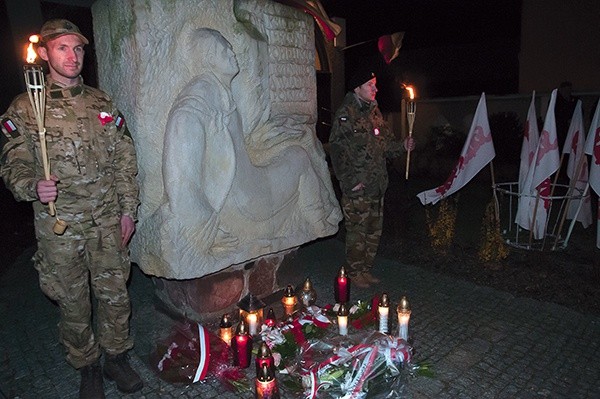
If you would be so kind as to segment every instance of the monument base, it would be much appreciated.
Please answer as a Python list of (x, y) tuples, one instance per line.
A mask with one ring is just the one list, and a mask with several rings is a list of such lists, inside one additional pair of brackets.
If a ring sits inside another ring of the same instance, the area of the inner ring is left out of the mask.
[[(184, 280), (176, 280), (153, 277), (155, 293), (159, 306), (173, 317), (180, 318), (187, 318), (198, 322), (219, 320), (223, 313), (230, 313), (237, 317), (237, 302), (249, 293), (261, 299), (268, 305), (279, 301), (284, 287), (293, 282), (286, 280), (282, 281), (281, 274), (282, 265), (289, 264), (286, 255), (295, 253), (296, 248), (277, 254), (263, 257), (253, 262), (242, 265), (235, 265), (216, 273), (194, 279)], [(286, 279), (289, 273), (285, 273)]]

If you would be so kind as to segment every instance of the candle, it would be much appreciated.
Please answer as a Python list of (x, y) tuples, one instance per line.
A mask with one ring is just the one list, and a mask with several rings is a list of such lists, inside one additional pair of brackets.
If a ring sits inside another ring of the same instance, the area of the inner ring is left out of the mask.
[(302, 306), (307, 307), (311, 306), (315, 303), (317, 298), (317, 294), (312, 285), (311, 280), (307, 277), (303, 285), (302, 290), (298, 294), (299, 299)]
[(380, 332), (385, 334), (389, 334), (389, 301), (387, 293), (383, 293), (380, 299), (378, 306), (379, 331)]
[(287, 317), (293, 314), (295, 310), (295, 308), (297, 301), (294, 290), (292, 286), (288, 284), (281, 301), (284, 309), (284, 313), (285, 317)]
[(397, 308), (398, 322), (398, 337), (404, 339), (405, 341), (408, 340), (408, 330), (411, 312), (410, 308), (410, 304), (404, 295), (401, 299), (399, 304)]
[(259, 350), (255, 359), (256, 372), (257, 376), (265, 365), (272, 371), (274, 376), (275, 367), (274, 360), (271, 351), (265, 341), (262, 341), (260, 345)]
[(276, 319), (274, 311), (272, 307), (268, 309), (267, 316), (265, 320), (265, 324), (269, 327), (273, 328), (276, 324)]
[(237, 303), (240, 310), (240, 319), (245, 321), (247, 325), (249, 334), (253, 336), (259, 333), (263, 318), (263, 310), (266, 305), (263, 301), (256, 297), (251, 293), (249, 293)]
[(241, 319), (236, 329), (236, 333), (231, 342), (231, 346), (233, 354), (233, 364), (241, 368), (248, 368), (251, 362), (252, 348), (252, 338), (248, 332), (248, 327), (245, 321)]
[(261, 369), (257, 375), (255, 381), (255, 399), (280, 399), (280, 396), (277, 385), (274, 375), (270, 369), (265, 365)]
[(349, 302), (350, 296), (350, 280), (346, 273), (345, 268), (342, 266), (340, 269), (335, 281), (334, 288), (334, 294), (336, 303), (345, 303)]
[(246, 320), (248, 324), (249, 328), (249, 334), (253, 336), (257, 334), (258, 332), (258, 325), (259, 321), (258, 314), (255, 312), (251, 312), (247, 314)]
[(233, 335), (233, 328), (232, 323), (231, 323), (229, 314), (225, 313), (222, 317), (220, 322), (219, 335), (220, 338), (229, 345), (231, 344), (231, 340)]
[(338, 311), (337, 317), (339, 332), (340, 335), (345, 336), (348, 334), (348, 310), (345, 304), (341, 304)]

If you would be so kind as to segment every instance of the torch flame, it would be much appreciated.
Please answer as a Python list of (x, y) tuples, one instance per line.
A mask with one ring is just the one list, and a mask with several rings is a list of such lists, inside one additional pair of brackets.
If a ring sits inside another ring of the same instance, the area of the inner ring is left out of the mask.
[(409, 86), (407, 86), (406, 89), (409, 93), (409, 98), (412, 100), (414, 100), (415, 97), (415, 93), (413, 87)]
[(29, 38), (29, 42), (30, 42), (27, 48), (27, 55), (26, 59), (27, 63), (33, 64), (34, 63), (37, 56), (36, 52), (33, 47), (33, 44), (39, 42), (39, 36), (37, 35), (31, 35)]

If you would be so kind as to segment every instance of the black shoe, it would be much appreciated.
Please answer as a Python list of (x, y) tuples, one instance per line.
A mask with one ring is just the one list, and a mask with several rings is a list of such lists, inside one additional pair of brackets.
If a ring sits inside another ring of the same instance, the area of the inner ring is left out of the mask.
[(102, 372), (100, 366), (99, 361), (96, 362), (80, 369), (81, 379), (79, 393), (79, 399), (105, 399)]
[(117, 355), (112, 355), (106, 354), (106, 357), (103, 370), (106, 377), (110, 380), (115, 381), (118, 390), (125, 393), (130, 393), (138, 391), (143, 387), (143, 383), (140, 377), (130, 366), (127, 353), (125, 352)]

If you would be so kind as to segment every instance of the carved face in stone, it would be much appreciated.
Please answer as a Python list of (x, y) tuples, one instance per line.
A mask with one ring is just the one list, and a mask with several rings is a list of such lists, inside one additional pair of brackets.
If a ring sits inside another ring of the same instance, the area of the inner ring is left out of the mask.
[(239, 67), (234, 52), (230, 43), (216, 30), (205, 28), (194, 30), (191, 38), (194, 54), (197, 54), (202, 63), (209, 69), (214, 71), (218, 71), (220, 75), (227, 76), (233, 78), (239, 71)]

